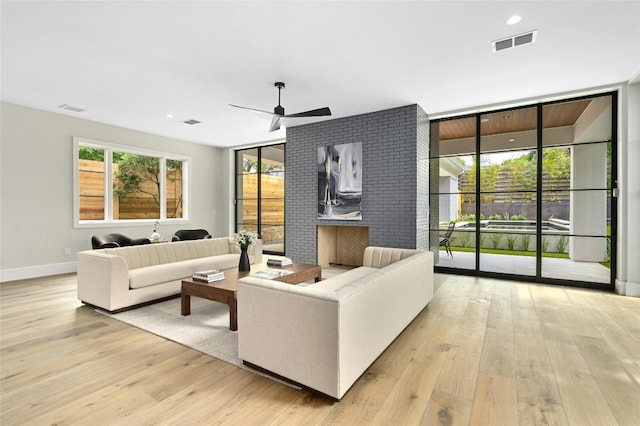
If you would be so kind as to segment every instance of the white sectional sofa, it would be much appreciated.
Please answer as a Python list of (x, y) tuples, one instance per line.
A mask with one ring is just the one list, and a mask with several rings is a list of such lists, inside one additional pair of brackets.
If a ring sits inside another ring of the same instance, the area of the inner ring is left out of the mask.
[[(240, 250), (231, 236), (207, 239), (133, 246), (93, 250), (79, 252), (77, 256), (77, 296), (82, 302), (99, 307), (111, 312), (119, 311), (130, 307), (180, 294), (182, 280), (191, 276), (196, 270), (211, 269), (229, 269), (238, 267)], [(250, 263), (262, 263), (262, 244), (259, 240), (249, 248)]]
[(246, 277), (239, 280), (237, 293), (238, 313), (238, 353), (243, 361), (339, 400), (385, 349), (425, 307), (433, 297), (433, 253), (415, 250), (377, 247), (369, 247), (365, 250), (363, 266), (315, 284), (304, 286)]

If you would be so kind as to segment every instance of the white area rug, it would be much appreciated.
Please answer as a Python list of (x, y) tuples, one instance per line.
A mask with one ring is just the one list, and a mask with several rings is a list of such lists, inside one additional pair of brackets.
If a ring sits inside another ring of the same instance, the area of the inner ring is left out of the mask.
[(248, 367), (244, 365), (238, 356), (237, 332), (229, 330), (229, 311), (227, 305), (196, 297), (191, 297), (191, 314), (187, 316), (181, 316), (181, 300), (179, 297), (170, 300), (115, 314), (110, 314), (97, 308), (96, 311), (115, 319), (194, 349), (234, 365), (280, 382), (278, 379)]

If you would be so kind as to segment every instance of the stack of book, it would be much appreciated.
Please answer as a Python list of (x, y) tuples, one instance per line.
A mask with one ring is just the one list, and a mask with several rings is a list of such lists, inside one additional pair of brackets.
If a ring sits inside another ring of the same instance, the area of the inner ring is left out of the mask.
[(269, 279), (269, 280), (278, 278), (283, 276), (292, 273), (292, 271), (286, 270), (280, 270), (269, 269), (265, 270), (259, 271), (254, 274), (251, 275), (252, 278)]
[(193, 280), (197, 281), (208, 282), (212, 282), (222, 280), (224, 279), (224, 272), (217, 270), (206, 270), (194, 272), (193, 277), (192, 275)]
[(269, 258), (267, 261), (267, 265), (270, 266), (283, 266), (290, 265), (294, 262), (289, 258)]

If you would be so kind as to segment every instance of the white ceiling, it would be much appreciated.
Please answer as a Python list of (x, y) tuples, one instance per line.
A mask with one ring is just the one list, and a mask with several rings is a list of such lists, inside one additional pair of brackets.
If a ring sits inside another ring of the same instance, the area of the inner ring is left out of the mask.
[[(628, 81), (640, 70), (640, 1), (321, 1), (228, 1), (1, 1), (2, 101), (214, 146), (226, 147), (284, 138), (285, 130), (269, 133), (270, 116), (229, 107), (230, 103), (271, 111), (278, 101), (274, 81), (286, 82), (281, 101), (288, 114), (329, 105), (335, 118), (417, 103), (430, 115), (434, 115)], [(491, 50), (491, 41), (537, 29), (537, 42), (496, 53)], [(88, 109), (81, 114), (58, 109), (61, 103)], [(285, 119), (284, 126), (327, 119)], [(505, 23), (512, 14), (522, 15), (522, 22), (510, 26)], [(203, 123), (190, 126), (181, 121), (195, 118)]]

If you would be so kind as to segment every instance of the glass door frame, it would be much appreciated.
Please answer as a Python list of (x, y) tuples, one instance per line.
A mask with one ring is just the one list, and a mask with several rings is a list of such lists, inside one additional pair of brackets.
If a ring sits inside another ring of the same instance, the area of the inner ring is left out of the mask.
[[(613, 290), (615, 286), (617, 259), (617, 183), (618, 109), (618, 91), (603, 93), (536, 103), (520, 106), (480, 112), (454, 117), (433, 120), (432, 123), (474, 117), (476, 122), (475, 143), (476, 143), (474, 155), (478, 165), (475, 172), (475, 266), (467, 269), (435, 265), (435, 272), (515, 280), (520, 281), (532, 281), (547, 284), (552, 284), (608, 290)], [(543, 208), (543, 152), (544, 148), (543, 133), (543, 108), (550, 105), (597, 98), (611, 96), (611, 146), (610, 171), (611, 185), (606, 188), (610, 203), (610, 213), (609, 258), (610, 262), (608, 283), (569, 280), (543, 276), (542, 265), (543, 252), (541, 243), (543, 234), (542, 224)], [(536, 231), (535, 276), (486, 271), (481, 271), (481, 235), (480, 231), (481, 211), (481, 171), (480, 162), (482, 133), (481, 132), (481, 119), (483, 115), (524, 109), (536, 107), (536, 148)], [(440, 199), (439, 182), (430, 181), (430, 199)], [(439, 168), (440, 154), (440, 148), (435, 149), (437, 156), (431, 158), (429, 163)], [(438, 229), (432, 229), (430, 235), (438, 235)], [(439, 176), (436, 172), (430, 176)], [(439, 220), (430, 222), (437, 224)], [(433, 143), (440, 143), (439, 139)]]
[(273, 144), (257, 146), (234, 150), (234, 196), (233, 200), (234, 208), (234, 232), (238, 232), (243, 228), (242, 224), (247, 224), (244, 219), (239, 213), (238, 205), (241, 200), (245, 200), (243, 192), (239, 181), (243, 176), (247, 175), (242, 168), (242, 159), (245, 152), (255, 150), (257, 162), (255, 176), (256, 174), (256, 222), (248, 224), (259, 234), (262, 239), (264, 230), (263, 223), (263, 181), (262, 176), (270, 173), (263, 173), (262, 167), (263, 159), (262, 149), (282, 146), (282, 154), (284, 169), (284, 178), (282, 184), (283, 190), (282, 207), (283, 205), (282, 220), (282, 251), (278, 250), (270, 249), (263, 243), (263, 254), (285, 255), (285, 240), (284, 236), (286, 232), (284, 216), (285, 195), (284, 188), (286, 177), (286, 144), (284, 140)]

